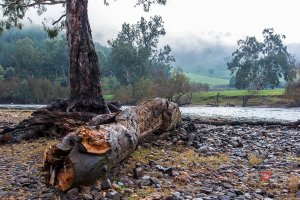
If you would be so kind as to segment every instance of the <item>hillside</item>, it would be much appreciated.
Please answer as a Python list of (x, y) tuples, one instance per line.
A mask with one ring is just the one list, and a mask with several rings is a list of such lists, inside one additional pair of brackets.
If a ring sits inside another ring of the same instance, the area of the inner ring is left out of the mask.
[(228, 85), (229, 83), (229, 79), (221, 78), (210, 76), (194, 73), (189, 73), (187, 72), (186, 74), (190, 79), (192, 82), (201, 83), (205, 83), (211, 85)]

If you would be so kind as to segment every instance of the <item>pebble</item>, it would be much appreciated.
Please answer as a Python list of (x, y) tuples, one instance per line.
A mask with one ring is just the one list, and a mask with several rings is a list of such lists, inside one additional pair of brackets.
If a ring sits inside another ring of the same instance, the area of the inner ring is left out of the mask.
[[(30, 174), (27, 174), (28, 166), (34, 164), (33, 160), (27, 163), (18, 163), (7, 168), (14, 171), (1, 171), (4, 166), (9, 166), (9, 158), (0, 157), (0, 171), (4, 178), (5, 185), (0, 185), (0, 196), (16, 195), (20, 192), (30, 192), (32, 196), (24, 196), (25, 199), (83, 199), (88, 200), (93, 199), (97, 200), (108, 199), (125, 199), (136, 194), (137, 190), (148, 191), (152, 192), (150, 196), (154, 199), (184, 200), (189, 199), (199, 200), (256, 199), (288, 199), (289, 192), (286, 187), (291, 173), (297, 177), (300, 173), (298, 164), (286, 158), (286, 155), (298, 156), (300, 139), (298, 130), (285, 127), (251, 126), (238, 125), (234, 126), (216, 126), (200, 124), (189, 125), (184, 121), (180, 130), (174, 130), (154, 142), (145, 145), (150, 149), (151, 153), (145, 157), (146, 162), (142, 161), (127, 166), (125, 161), (120, 166), (121, 170), (117, 169), (102, 182), (94, 185), (86, 193), (81, 187), (71, 189), (64, 193), (45, 185), (40, 177), (40, 169), (32, 169)], [(200, 157), (217, 156), (221, 154), (228, 156), (229, 163), (215, 164), (212, 168), (208, 162), (198, 163), (197, 159), (189, 164), (175, 161), (185, 152), (181, 152), (180, 148), (195, 151)], [(271, 180), (265, 183), (262, 187), (284, 188), (270, 193), (261, 188), (257, 188), (250, 186), (261, 182), (260, 173), (265, 170), (269, 170), (273, 173)], [(254, 167), (249, 166), (248, 154), (254, 154), (263, 161)], [(164, 190), (173, 192), (170, 194), (160, 194), (156, 192)], [(300, 198), (300, 191), (295, 193), (296, 198)], [(157, 148), (161, 149), (161, 156), (157, 152)], [(189, 124), (195, 123), (191, 118)]]
[(134, 169), (133, 172), (133, 177), (137, 179), (143, 176), (144, 169), (142, 167), (138, 167)]
[(110, 191), (112, 192), (108, 192), (106, 195), (106, 197), (111, 199), (114, 200), (120, 200), (122, 197), (119, 193), (115, 191)]
[(67, 196), (70, 200), (73, 200), (74, 198), (74, 200), (77, 199), (78, 199), (79, 195), (78, 188), (73, 188), (69, 190), (68, 189)]

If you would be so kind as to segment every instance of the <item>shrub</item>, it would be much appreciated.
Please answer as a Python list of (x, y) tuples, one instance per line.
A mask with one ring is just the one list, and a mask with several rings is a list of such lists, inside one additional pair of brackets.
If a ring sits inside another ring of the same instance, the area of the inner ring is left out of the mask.
[(0, 103), (27, 103), (46, 104), (52, 101), (57, 98), (68, 98), (68, 87), (61, 87), (59, 83), (49, 81), (48, 79), (22, 79), (14, 77), (10, 79), (0, 81)]

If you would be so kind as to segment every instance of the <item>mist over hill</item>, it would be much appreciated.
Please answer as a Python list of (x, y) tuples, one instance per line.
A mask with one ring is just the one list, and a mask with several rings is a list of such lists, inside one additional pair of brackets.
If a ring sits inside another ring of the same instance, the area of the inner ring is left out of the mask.
[[(200, 74), (210, 76), (222, 78), (230, 78), (230, 74), (227, 68), (227, 63), (231, 60), (233, 52), (237, 49), (237, 45), (230, 45), (220, 41), (216, 42), (207, 41), (200, 39), (194, 39), (193, 44), (189, 41), (185, 43), (185, 41), (181, 40), (180, 44), (175, 44), (174, 46), (171, 42), (170, 44), (173, 48), (173, 54), (176, 60), (175, 65), (181, 67), (184, 71), (192, 73)], [(290, 53), (296, 58), (298, 63), (300, 60), (300, 43), (289, 43), (291, 44), (286, 44)], [(208, 71), (213, 68), (213, 72), (211, 75)]]

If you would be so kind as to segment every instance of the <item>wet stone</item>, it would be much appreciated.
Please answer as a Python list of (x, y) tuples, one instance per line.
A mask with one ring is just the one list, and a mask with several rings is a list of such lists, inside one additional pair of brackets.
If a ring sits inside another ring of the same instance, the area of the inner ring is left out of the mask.
[(79, 193), (78, 192), (78, 188), (74, 188), (70, 189), (67, 193), (67, 197), (71, 200), (76, 199), (78, 199)]
[(108, 192), (106, 195), (107, 198), (114, 200), (120, 200), (122, 197), (119, 193), (115, 191), (110, 191), (112, 192)]
[(105, 179), (101, 184), (101, 189), (106, 190), (113, 188), (112, 187), (112, 185), (110, 179)]

